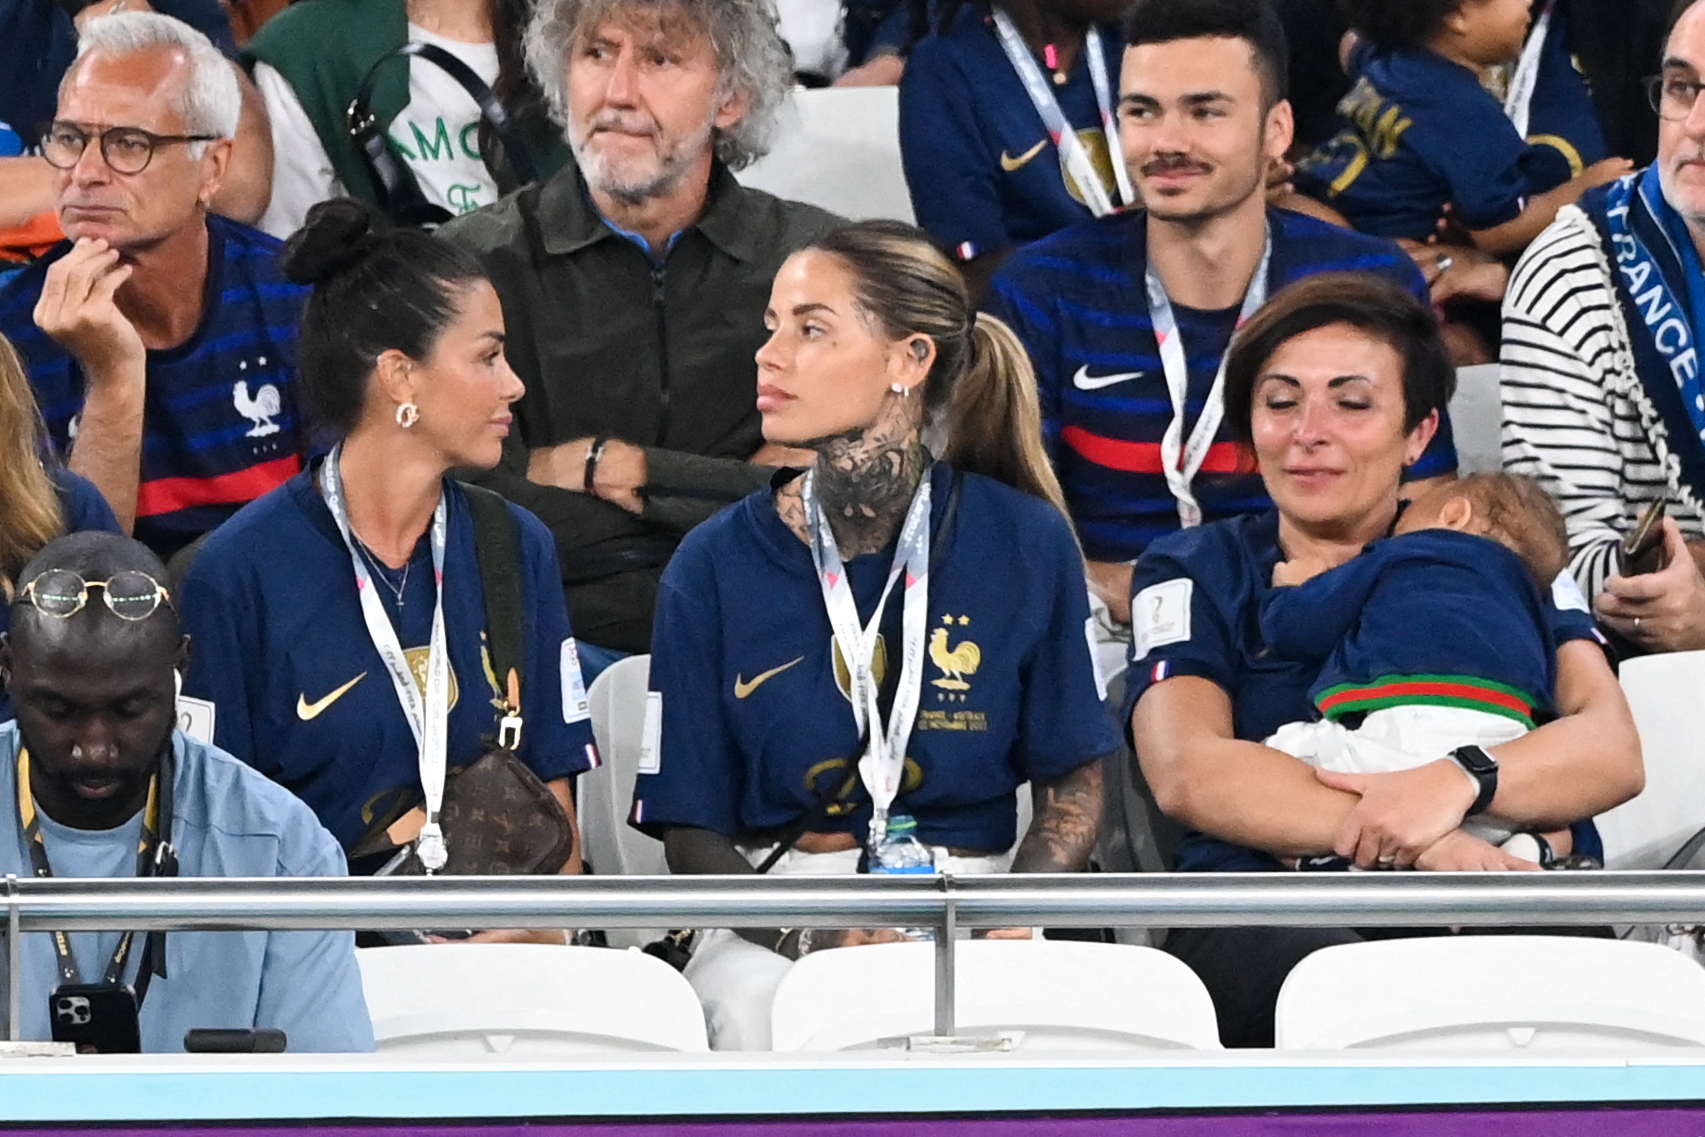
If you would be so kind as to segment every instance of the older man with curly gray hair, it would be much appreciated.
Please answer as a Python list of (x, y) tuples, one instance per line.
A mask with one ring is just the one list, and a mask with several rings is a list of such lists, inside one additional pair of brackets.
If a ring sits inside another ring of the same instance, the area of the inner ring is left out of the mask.
[(503, 303), (510, 363), (525, 383), (504, 463), (486, 483), (540, 516), (554, 530), (586, 679), (622, 654), (647, 650), (660, 571), (687, 530), (719, 509), (764, 486), (786, 454), (764, 445), (755, 404), (754, 354), (765, 338), (762, 318), (773, 277), (786, 257), (838, 221), (829, 213), (742, 187), (731, 172), (764, 155), (791, 81), (789, 54), (778, 33), (773, 0), (540, 0), (526, 38), (527, 57), (576, 160), (560, 174), (446, 225), (443, 235), (482, 256)]

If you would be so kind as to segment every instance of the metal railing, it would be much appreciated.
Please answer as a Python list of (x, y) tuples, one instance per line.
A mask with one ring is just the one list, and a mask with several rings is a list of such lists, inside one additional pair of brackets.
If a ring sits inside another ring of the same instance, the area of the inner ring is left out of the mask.
[(20, 934), (45, 931), (166, 930), (406, 929), (424, 927), (593, 928), (699, 927), (935, 927), (935, 1032), (954, 1034), (954, 932), (1018, 926), (1081, 927), (1330, 926), (1363, 927), (1590, 925), (1645, 923), (1705, 923), (1705, 872), (1216, 874), (772, 877), (582, 877), (387, 879), (180, 879), (90, 880), (5, 878), (8, 1031), (15, 1040), (21, 1027)]

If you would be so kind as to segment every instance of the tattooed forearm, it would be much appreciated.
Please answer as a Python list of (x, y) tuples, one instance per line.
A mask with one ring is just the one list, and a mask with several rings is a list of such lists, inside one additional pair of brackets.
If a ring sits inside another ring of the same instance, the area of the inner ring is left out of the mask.
[(1034, 786), (1035, 815), (1029, 830), (1020, 843), (1011, 868), (1012, 872), (1079, 872), (1085, 867), (1096, 840), (1103, 809), (1104, 788), (1102, 762), (1097, 759), (1049, 783)]

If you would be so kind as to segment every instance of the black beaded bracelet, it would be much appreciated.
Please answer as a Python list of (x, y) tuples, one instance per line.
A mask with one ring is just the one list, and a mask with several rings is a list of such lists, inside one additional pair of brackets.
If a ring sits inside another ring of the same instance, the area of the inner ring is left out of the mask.
[(609, 436), (601, 434), (595, 437), (588, 451), (584, 466), (583, 477), (583, 489), (586, 494), (596, 497), (595, 482), (596, 470), (605, 448), (610, 440)]

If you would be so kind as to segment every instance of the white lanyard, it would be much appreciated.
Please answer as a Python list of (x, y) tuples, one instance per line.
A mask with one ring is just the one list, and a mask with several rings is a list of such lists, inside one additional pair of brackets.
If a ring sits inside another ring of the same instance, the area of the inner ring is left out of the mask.
[[(927, 621), (930, 524), (930, 471), (926, 466), (901, 530), (888, 580), (868, 625), (861, 626), (853, 594), (830, 525), (823, 514), (815, 490), (815, 470), (807, 473), (801, 489), (813, 558), (831, 625), (849, 676), (849, 693), (856, 725), (867, 741), (857, 769), (874, 805), (868, 842), (873, 853), (885, 836), (888, 814), (903, 779), (906, 751), (921, 695)], [(886, 603), (902, 574), (905, 580), (902, 619), (902, 667), (886, 730), (881, 717), (873, 658)]]
[(1511, 79), (1503, 110), (1519, 135), (1525, 139), (1529, 129), (1531, 106), (1536, 89), (1546, 42), (1556, 0), (1549, 0), (1533, 27)]
[(432, 557), (437, 593), (430, 638), (426, 688), (424, 701), (394, 627), (381, 602), (365, 561), (357, 550), (344, 503), (340, 472), (341, 444), (325, 459), (321, 474), (323, 496), (350, 553), (366, 628), (391, 678), (419, 751), (419, 774), (425, 798), (426, 821), (417, 840), (416, 853), (429, 873), (444, 867), (448, 855), (439, 821), (447, 772), (447, 729), (450, 675), (444, 623), (443, 568), (446, 542), (447, 504), (441, 493), (430, 528)]
[[(1205, 461), (1224, 416), (1223, 396), (1226, 368), (1223, 356), (1201, 413), (1186, 442), (1184, 435), (1188, 381), (1188, 362), (1172, 304), (1151, 257), (1145, 276), (1150, 312), (1174, 415), (1161, 441), (1162, 469), (1176, 503), (1181, 526), (1188, 529), (1202, 524), (1203, 514), (1190, 485)], [(1272, 245), (1270, 228), (1259, 265), (1246, 293), (1238, 321), (1239, 328), (1266, 302)]]
[[(1061, 153), (1068, 172), (1080, 188), (1093, 214), (1100, 218), (1120, 208), (1111, 199), (1085, 147), (1069, 123), (1038, 63), (1006, 13), (997, 8), (994, 13), (997, 35), (1052, 140)], [(1098, 30), (1091, 26), (1085, 34), (1083, 49), (1088, 57), (1089, 69), (1121, 203), (1128, 205), (1136, 200), (1124, 165), (1102, 42)]]

